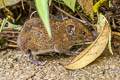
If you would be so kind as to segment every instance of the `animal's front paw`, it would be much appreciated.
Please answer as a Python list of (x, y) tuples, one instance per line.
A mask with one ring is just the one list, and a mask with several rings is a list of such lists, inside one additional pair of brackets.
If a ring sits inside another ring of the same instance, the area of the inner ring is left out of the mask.
[(38, 66), (42, 66), (46, 64), (46, 61), (40, 61), (35, 58), (35, 56), (33, 56), (31, 51), (29, 51), (29, 58), (32, 63)]
[(32, 59), (31, 62), (36, 65), (38, 66), (42, 66), (46, 64), (47, 61), (40, 61)]

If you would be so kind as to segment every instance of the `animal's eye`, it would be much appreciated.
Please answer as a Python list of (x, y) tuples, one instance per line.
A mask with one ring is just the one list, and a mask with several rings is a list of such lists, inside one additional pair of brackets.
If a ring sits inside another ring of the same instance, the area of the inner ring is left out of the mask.
[(66, 30), (69, 35), (75, 35), (75, 29), (74, 25), (67, 25), (67, 29)]
[(80, 32), (84, 35), (87, 33), (84, 31)]
[(31, 40), (33, 38), (29, 37), (28, 40)]

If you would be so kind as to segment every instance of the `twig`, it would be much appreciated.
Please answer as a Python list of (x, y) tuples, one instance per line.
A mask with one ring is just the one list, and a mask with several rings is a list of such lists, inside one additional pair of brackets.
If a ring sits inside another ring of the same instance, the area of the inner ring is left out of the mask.
[(10, 45), (9, 43), (8, 47), (17, 48), (18, 48), (17, 45)]
[(9, 34), (9, 33), (12, 34), (19, 34), (21, 32), (17, 31), (7, 31), (5, 30), (1, 32), (0, 33), (4, 33)]
[(4, 38), (6, 40), (12, 43), (18, 44), (17, 43), (16, 41), (15, 41)]
[(22, 15), (21, 12), (16, 19), (16, 22), (19, 20)]
[(38, 11), (33, 11), (30, 16), (30, 20), (32, 18), (33, 14), (37, 12)]
[(120, 33), (118, 32), (112, 32), (113, 35), (120, 36)]
[(84, 21), (73, 16), (61, 9), (54, 4), (53, 4), (56, 9), (70, 17), (79, 21), (84, 24), (87, 24), (86, 21)]
[(75, 10), (82, 20), (86, 21), (89, 25), (93, 26), (93, 24), (92, 24), (83, 17), (78, 11), (79, 10)]
[(19, 34), (20, 32), (15, 31), (17, 32), (10, 31), (6, 31), (3, 33), (8, 33), (15, 34)]
[(24, 10), (25, 9), (24, 6), (24, 0), (22, 0), (21, 4), (22, 2), (22, 9)]

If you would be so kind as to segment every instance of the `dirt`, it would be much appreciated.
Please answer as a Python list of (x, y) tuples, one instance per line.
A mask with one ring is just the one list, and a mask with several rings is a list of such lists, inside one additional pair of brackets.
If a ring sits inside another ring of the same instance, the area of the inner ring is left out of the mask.
[(63, 55), (57, 55), (57, 54), (50, 56), (40, 56), (40, 58), (44, 61), (46, 61), (46, 64), (42, 66), (39, 66), (35, 65), (29, 60), (28, 55), (24, 54), (26, 55), (22, 56), (22, 52), (18, 50), (17, 50), (7, 49), (9, 50), (1, 51), (0, 54), (0, 80), (120, 80), (120, 54), (116, 53), (113, 54), (115, 55), (111, 55), (108, 50), (105, 50), (103, 54), (98, 58), (94, 62), (82, 69), (72, 71), (70, 70), (65, 69), (62, 64), (65, 64), (63, 65), (70, 63), (70, 61), (75, 57), (70, 57)]

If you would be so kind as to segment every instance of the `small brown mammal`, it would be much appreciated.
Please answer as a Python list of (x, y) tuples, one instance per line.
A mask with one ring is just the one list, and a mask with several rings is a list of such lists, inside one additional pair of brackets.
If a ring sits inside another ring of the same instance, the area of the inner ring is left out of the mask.
[(62, 21), (54, 21), (50, 20), (50, 24), (52, 32), (52, 37), (51, 39), (49, 38), (44, 26), (41, 20), (39, 19), (41, 18), (34, 18), (32, 19), (31, 19), (25, 22), (24, 26), (21, 31), (18, 37), (18, 46), (21, 50), (22, 51), (24, 52), (22, 53), (30, 53), (30, 51), (33, 55), (40, 54), (45, 54), (47, 52), (54, 52), (63, 53), (69, 55), (71, 53), (70, 50), (70, 49), (73, 45), (78, 44), (82, 41), (84, 40), (84, 41), (92, 39), (92, 35), (90, 31), (82, 24), (80, 22), (73, 19), (69, 19)]

